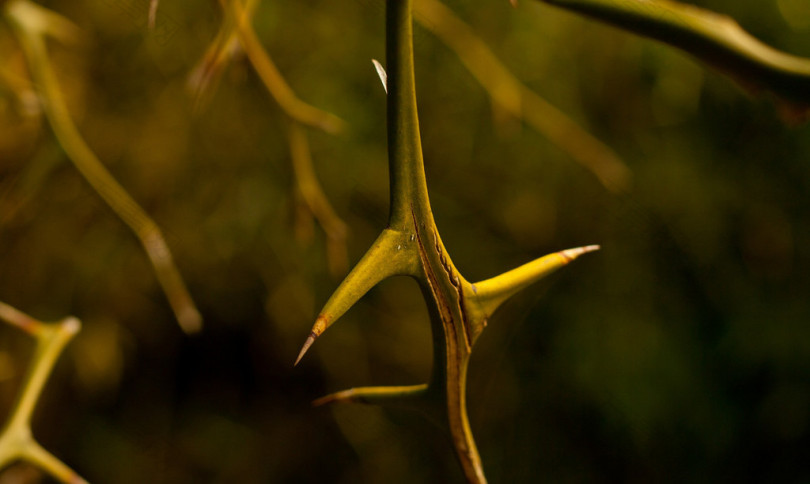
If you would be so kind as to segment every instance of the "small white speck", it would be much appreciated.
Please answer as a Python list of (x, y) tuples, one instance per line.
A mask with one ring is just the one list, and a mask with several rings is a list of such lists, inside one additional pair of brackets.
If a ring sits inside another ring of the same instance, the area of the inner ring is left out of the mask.
[(396, 250), (399, 250), (397, 251), (401, 250), (401, 245), (397, 245)]

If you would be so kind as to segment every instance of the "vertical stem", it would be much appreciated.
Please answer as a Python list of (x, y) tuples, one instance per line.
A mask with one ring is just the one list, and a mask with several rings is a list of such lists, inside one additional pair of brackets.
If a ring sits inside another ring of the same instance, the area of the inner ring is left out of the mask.
[[(431, 398), (437, 398), (444, 407), (444, 417), (456, 456), (467, 481), (474, 484), (487, 484), (481, 461), (469, 423), (466, 405), (466, 382), (470, 351), (465, 345), (459, 344), (460, 333), (463, 322), (447, 305), (429, 305), (434, 351), (433, 371), (428, 389)], [(435, 293), (430, 277), (420, 285), (425, 299), (439, 301), (443, 296)]]
[(388, 74), (387, 117), (391, 201), (389, 223), (391, 227), (401, 227), (411, 222), (411, 212), (415, 207), (420, 214), (429, 216), (432, 223), (424, 170), (416, 100), (412, 37), (412, 0), (387, 0), (386, 19), (386, 54)]
[[(416, 97), (412, 37), (412, 0), (387, 0), (386, 23), (386, 52), (388, 68), (388, 105), (387, 119), (391, 200), (390, 227), (397, 229), (418, 224), (414, 229), (418, 238), (424, 274), (421, 280), (426, 299), (436, 301), (438, 306), (431, 309), (434, 345), (434, 373), (431, 385), (443, 386), (446, 420), (456, 454), (468, 482), (481, 484), (486, 482), (467, 418), (465, 397), (467, 364), (469, 360), (469, 348), (461, 343), (466, 328), (458, 294), (451, 280), (455, 270), (438, 236), (429, 203), (419, 129)], [(431, 241), (423, 245), (422, 237)]]

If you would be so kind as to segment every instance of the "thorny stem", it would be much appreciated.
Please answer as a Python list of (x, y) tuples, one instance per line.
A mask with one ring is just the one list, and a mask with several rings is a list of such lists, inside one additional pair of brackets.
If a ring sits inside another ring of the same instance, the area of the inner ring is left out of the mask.
[(31, 433), (31, 417), (47, 380), (57, 360), (65, 346), (80, 331), (81, 323), (77, 318), (69, 317), (57, 323), (47, 324), (40, 322), (4, 303), (0, 302), (0, 318), (12, 325), (22, 329), (36, 339), (36, 346), (31, 364), (23, 380), (21, 390), (12, 408), (12, 412), (0, 435), (0, 469), (17, 460), (23, 459), (43, 469), (62, 482), (72, 484), (86, 483), (86, 481), (36, 442)]
[(450, 9), (438, 0), (416, 0), (414, 6), (415, 19), (454, 51), (465, 66), (486, 90), (495, 104), (517, 119), (521, 119), (565, 152), (575, 161), (593, 173), (608, 190), (618, 193), (626, 191), (630, 187), (632, 175), (629, 169), (613, 150), (582, 128), (568, 116), (522, 84), (498, 59), (488, 46)]
[(512, 294), (595, 247), (576, 249), (556, 253), (484, 282), (480, 296), (476, 284), (471, 284), (458, 273), (441, 240), (431, 211), (423, 162), (416, 102), (412, 37), (412, 0), (387, 0), (386, 22), (387, 88), (388, 111), (387, 115), (391, 201), (389, 224), (324, 306), (298, 356), (296, 365), (316, 339), (372, 287), (382, 280), (395, 275), (407, 275), (417, 280), (428, 304), (434, 345), (434, 360), (432, 376), (428, 384), (399, 387), (369, 387), (346, 390), (316, 400), (316, 404), (347, 401), (403, 406), (421, 410), (447, 429), (465, 477), (470, 483), (486, 483), (484, 472), (468, 421), (466, 403), (466, 377), (471, 350), (492, 312)]
[(50, 62), (42, 33), (36, 23), (37, 17), (41, 15), (41, 8), (25, 0), (14, 0), (7, 5), (4, 13), (11, 23), (24, 50), (35, 86), (42, 99), (45, 112), (54, 133), (65, 152), (85, 179), (110, 207), (134, 232), (147, 254), (181, 328), (188, 333), (200, 331), (202, 319), (182, 279), (161, 231), (156, 224), (114, 178), (86, 143), (71, 119), (67, 106)]

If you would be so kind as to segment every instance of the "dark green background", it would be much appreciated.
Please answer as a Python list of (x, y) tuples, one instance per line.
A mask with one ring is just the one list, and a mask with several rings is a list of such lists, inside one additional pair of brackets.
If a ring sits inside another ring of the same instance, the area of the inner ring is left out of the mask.
[[(469, 376), (469, 412), (486, 473), (492, 483), (597, 482), (810, 482), (810, 127), (787, 127), (766, 97), (756, 98), (677, 51), (528, 0), (513, 10), (506, 0), (448, 1), (523, 82), (617, 150), (634, 174), (632, 190), (617, 196), (540, 135), (518, 121), (495, 114), (485, 93), (448, 48), (419, 26), (415, 32), (417, 86), (428, 181), (438, 226), (456, 264), (469, 280), (483, 279), (555, 250), (594, 243), (604, 247), (526, 291), (496, 315), (475, 350)], [(182, 335), (136, 238), (91, 190), (56, 144), (46, 124), (20, 118), (6, 89), (0, 91), (0, 299), (43, 320), (77, 315), (85, 325), (55, 369), (34, 418), (34, 433), (45, 446), (93, 483), (301, 482), (372, 483), (460, 482), (462, 478), (448, 440), (416, 414), (349, 405), (311, 409), (311, 399), (356, 385), (424, 383), (430, 373), (431, 345), (426, 309), (412, 280), (390, 280), (375, 289), (320, 339), (297, 369), (291, 365), (321, 306), (339, 282), (327, 272), (323, 236), (318, 226), (308, 244), (293, 236), (295, 205), (284, 118), (244, 58), (230, 66), (196, 114), (184, 83), (222, 21), (217, 2), (161, 2), (162, 31), (146, 33), (146, 0), (46, 2), (78, 24), (88, 35), (83, 46), (49, 45), (79, 129), (105, 164), (162, 227), (206, 323), (205, 332), (191, 339)], [(388, 208), (384, 94), (369, 59), (384, 59), (383, 4), (380, 0), (264, 1), (255, 17), (256, 32), (300, 97), (345, 119), (351, 128), (340, 137), (309, 131), (314, 160), (326, 193), (350, 228), (349, 253), (353, 265), (385, 225)], [(783, 50), (810, 57), (810, 13), (800, 0), (746, 2), (710, 0), (701, 5), (732, 15), (761, 39)], [(0, 330), (0, 412), (7, 413), (32, 348), (25, 336), (3, 326)], [(4, 67), (22, 73), (20, 55), (4, 24), (0, 29), (0, 53)]]

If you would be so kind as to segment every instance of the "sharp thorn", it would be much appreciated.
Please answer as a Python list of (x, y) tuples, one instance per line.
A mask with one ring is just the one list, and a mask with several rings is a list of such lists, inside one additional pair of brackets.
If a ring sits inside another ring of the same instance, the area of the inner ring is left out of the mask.
[(569, 262), (586, 253), (595, 251), (601, 248), (599, 245), (590, 245), (582, 247), (564, 250), (559, 252), (560, 255), (566, 259), (566, 262)]
[(307, 338), (301, 349), (297, 358), (293, 366), (297, 366), (303, 357), (312, 345), (318, 336), (315, 332), (312, 332)]
[(387, 94), (387, 74), (384, 68), (378, 60), (372, 58), (372, 62), (374, 66), (382, 84), (385, 91)]

